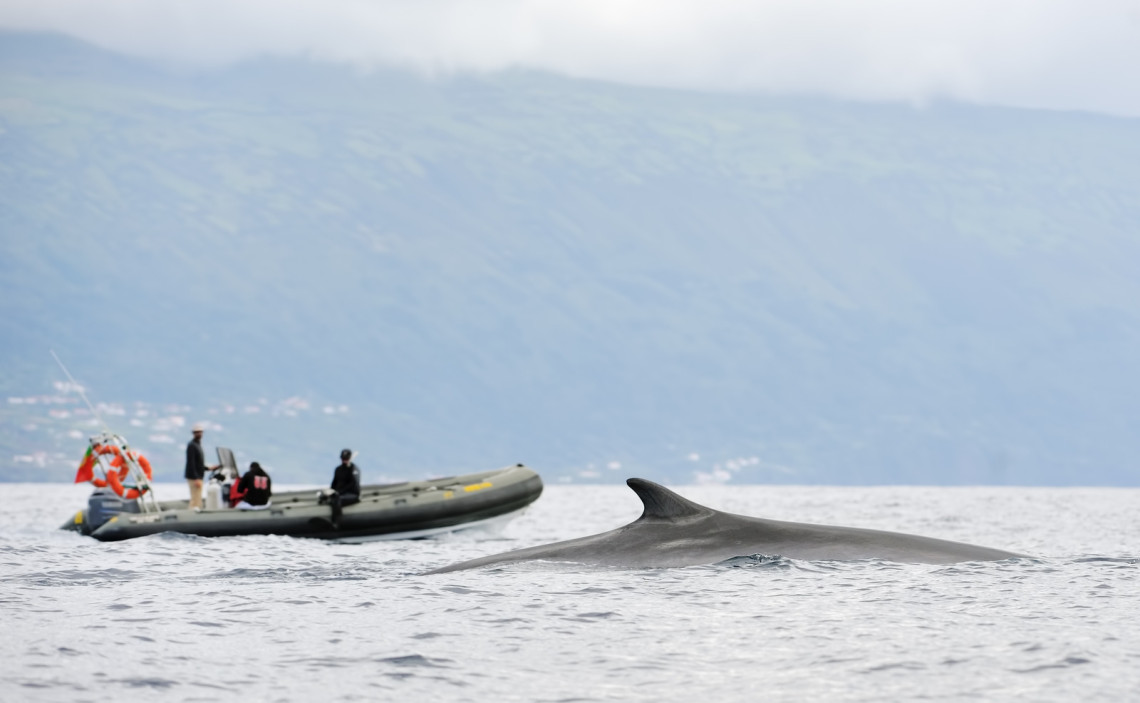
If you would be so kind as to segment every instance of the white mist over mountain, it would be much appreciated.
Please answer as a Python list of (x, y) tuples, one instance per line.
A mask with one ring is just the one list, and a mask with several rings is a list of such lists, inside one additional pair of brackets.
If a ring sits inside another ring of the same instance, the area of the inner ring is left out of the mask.
[(1010, 0), (997, 4), (976, 0), (869, 0), (857, 3), (832, 0), (739, 3), (726, 0), (584, 0), (572, 3), (514, 0), (468, 3), (455, 0), (409, 3), (392, 0), (252, 0), (236, 4), (219, 0), (47, 0), (10, 0), (0, 6), (0, 28), (61, 32), (122, 53), (202, 66), (215, 66), (263, 55), (300, 55), (362, 67), (405, 66), (429, 73), (527, 68), (616, 82), (692, 89), (815, 94), (849, 99), (924, 102), (943, 98), (978, 103), (1140, 116), (1140, 84), (1133, 78), (1140, 63), (1140, 5), (1131, 0)]

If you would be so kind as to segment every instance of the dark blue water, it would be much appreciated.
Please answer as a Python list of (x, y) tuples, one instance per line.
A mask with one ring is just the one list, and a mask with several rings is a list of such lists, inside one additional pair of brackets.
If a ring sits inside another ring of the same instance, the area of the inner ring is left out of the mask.
[[(808, 522), (865, 526), (977, 543), (1037, 555), (1037, 560), (945, 566), (900, 565), (882, 562), (818, 563), (745, 556), (726, 564), (678, 569), (602, 569), (571, 565), (529, 564), (427, 577), (420, 572), (471, 557), (609, 530), (637, 518), (641, 504), (625, 486), (552, 486), (528, 512), (499, 530), (423, 541), (342, 545), (274, 537), (209, 539), (167, 535), (105, 545), (55, 528), (85, 500), (86, 488), (59, 485), (8, 485), (0, 525), (0, 699), (60, 701), (136, 700), (156, 695), (165, 700), (691, 701), (1073, 700), (1140, 701), (1140, 489), (690, 487), (680, 491), (691, 499), (729, 512)], [(178, 497), (184, 486), (162, 486), (162, 497)]]

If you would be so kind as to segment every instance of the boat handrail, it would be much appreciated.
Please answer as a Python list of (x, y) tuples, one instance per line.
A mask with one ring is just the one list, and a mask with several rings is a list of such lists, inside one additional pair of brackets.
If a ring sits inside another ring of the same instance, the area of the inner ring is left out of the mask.
[(161, 508), (156, 498), (154, 488), (138, 460), (137, 455), (123, 436), (106, 430), (89, 438), (91, 448), (105, 476), (111, 471), (115, 471), (114, 467), (104, 464), (106, 455), (96, 450), (102, 447), (110, 446), (117, 450), (116, 455), (122, 458), (124, 464), (128, 469), (128, 475), (134, 482), (140, 494), (136, 500), (142, 513), (156, 513), (161, 512)]

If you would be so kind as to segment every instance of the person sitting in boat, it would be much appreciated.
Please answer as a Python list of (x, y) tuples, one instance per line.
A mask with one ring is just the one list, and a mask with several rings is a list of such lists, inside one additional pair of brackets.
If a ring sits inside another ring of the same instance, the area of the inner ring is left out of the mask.
[(230, 496), (230, 503), (240, 510), (256, 510), (268, 508), (271, 503), (271, 479), (257, 462), (252, 462), (248, 471), (231, 487)]
[(359, 502), (360, 488), (360, 473), (359, 469), (352, 460), (353, 452), (349, 449), (345, 449), (340, 454), (341, 464), (336, 467), (330, 487), (331, 491), (322, 496), (321, 503), (328, 502), (331, 507), (333, 524), (338, 526), (343, 507)]

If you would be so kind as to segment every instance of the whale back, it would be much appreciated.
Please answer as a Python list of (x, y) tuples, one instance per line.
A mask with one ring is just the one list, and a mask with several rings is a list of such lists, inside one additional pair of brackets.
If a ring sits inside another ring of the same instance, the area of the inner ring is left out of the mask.
[(670, 567), (717, 563), (733, 557), (760, 554), (808, 560), (846, 560), (879, 559), (899, 562), (940, 564), (966, 561), (997, 560), (1025, 556), (1001, 550), (933, 538), (862, 528), (790, 522), (724, 513), (695, 503), (660, 485), (641, 478), (629, 478), (627, 484), (644, 504), (641, 516), (633, 522), (607, 532), (473, 559), (427, 572), (440, 573), (504, 563), (535, 560), (632, 567)]

